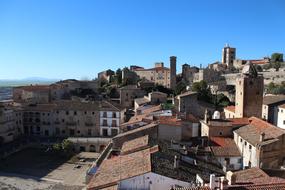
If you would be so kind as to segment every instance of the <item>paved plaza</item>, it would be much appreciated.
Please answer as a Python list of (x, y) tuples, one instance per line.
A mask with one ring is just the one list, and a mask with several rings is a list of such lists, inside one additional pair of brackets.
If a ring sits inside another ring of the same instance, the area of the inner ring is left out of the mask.
[(68, 189), (75, 190), (84, 189), (85, 185), (85, 176), (86, 172), (94, 160), (98, 157), (98, 153), (81, 153), (68, 158), (48, 153), (42, 150), (38, 149), (29, 148), (21, 151), (10, 156), (1, 162), (0, 167), (0, 190), (10, 189), (19, 190), (32, 190), (39, 189), (37, 190), (46, 189), (51, 190), (64, 189)]

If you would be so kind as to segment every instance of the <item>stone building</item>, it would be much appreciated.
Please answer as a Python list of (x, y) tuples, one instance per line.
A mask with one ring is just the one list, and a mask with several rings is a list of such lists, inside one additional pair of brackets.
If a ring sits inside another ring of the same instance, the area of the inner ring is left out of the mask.
[(140, 98), (144, 97), (145, 93), (144, 91), (139, 88), (135, 85), (129, 85), (122, 87), (119, 89), (120, 99), (119, 97), (119, 102), (122, 107), (129, 108), (133, 108), (134, 106), (134, 101), (136, 98)]
[(242, 169), (242, 158), (241, 153), (238, 148), (233, 139), (228, 137), (211, 137), (210, 140), (211, 143), (210, 148), (213, 154), (218, 161), (223, 167), (224, 171), (234, 171)]
[(134, 100), (134, 104), (135, 112), (140, 106), (147, 105), (155, 105), (163, 103), (166, 103), (167, 101), (167, 94), (157, 91), (155, 91), (150, 93), (149, 92), (148, 96), (144, 96), (143, 98), (138, 98)]
[(23, 120), (24, 134), (28, 135), (37, 136), (41, 136), (72, 137), (89, 137), (110, 136), (114, 136), (120, 132), (119, 126), (124, 120), (124, 111), (112, 105), (108, 102), (104, 101), (100, 102), (85, 102), (65, 100), (66, 101), (60, 101), (49, 104), (44, 104), (28, 105), (23, 108)]
[(242, 69), (245, 64), (249, 61), (250, 62), (254, 65), (264, 67), (270, 64), (270, 58), (266, 57), (262, 58), (264, 59), (249, 60), (235, 59), (233, 62), (233, 64), (234, 68), (238, 69)]
[(50, 93), (50, 86), (48, 85), (31, 85), (29, 86), (22, 86), (13, 88), (13, 99), (15, 102), (19, 102), (40, 103), (46, 103), (50, 102), (51, 98)]
[(209, 111), (214, 111), (214, 106), (204, 102), (198, 101), (196, 92), (188, 91), (186, 92), (176, 96), (174, 99), (174, 105), (176, 110), (181, 113), (192, 114), (197, 117), (203, 117), (206, 109), (211, 110)]
[(269, 96), (264, 96), (263, 100), (262, 113), (262, 119), (263, 119), (272, 124), (276, 126), (277, 126), (278, 114), (278, 106), (285, 104), (285, 95), (267, 95)]
[(183, 80), (187, 82), (189, 84), (193, 83), (194, 77), (194, 73), (195, 73), (199, 72), (199, 68), (198, 68), (194, 66), (195, 67), (190, 67), (190, 65), (185, 63), (185, 64), (182, 65), (182, 76)]
[(170, 87), (171, 89), (175, 89), (176, 85), (176, 71), (177, 57), (175, 56), (171, 56), (170, 59)]
[(209, 84), (213, 82), (220, 81), (221, 79), (221, 73), (218, 71), (213, 70), (213, 69), (206, 68), (204, 69), (200, 69), (199, 72), (195, 73), (194, 74), (193, 78), (193, 82), (199, 82), (203, 80), (204, 81), (205, 81)]
[(145, 79), (156, 84), (162, 85), (163, 86), (167, 88), (174, 88), (176, 84), (176, 58), (175, 56), (171, 56), (170, 59), (170, 68), (164, 67), (164, 63), (161, 62), (155, 63), (155, 67), (154, 68), (146, 69), (142, 67), (132, 66), (131, 69), (133, 71), (142, 79)]
[(263, 89), (264, 85), (263, 80), (263, 76), (258, 74), (255, 68), (252, 64), (247, 64), (243, 69), (242, 75), (236, 79), (236, 96), (235, 117), (240, 117), (238, 118), (255, 116), (261, 118), (262, 113), (263, 95)]
[(230, 47), (228, 44), (223, 48), (222, 53), (222, 64), (226, 65), (229, 68), (233, 67), (233, 61), (235, 60), (236, 56), (236, 48)]
[(193, 137), (197, 137), (200, 136), (199, 120), (197, 118), (190, 114), (184, 116), (180, 115), (176, 114), (178, 115), (170, 116), (162, 116), (158, 117), (159, 126), (158, 127), (158, 139), (171, 140), (178, 141), (186, 141)]
[(255, 68), (251, 63), (247, 63), (247, 64), (243, 69), (241, 75), (237, 76), (236, 81), (236, 88), (235, 103), (235, 107), (231, 106), (230, 110), (228, 106), (224, 109), (226, 117), (239, 118), (255, 116), (261, 118), (262, 116), (263, 93), (264, 84), (264, 80), (262, 75), (259, 75)]
[(277, 115), (278, 113), (277, 118), (277, 126), (283, 129), (285, 129), (285, 104), (281, 104), (283, 105), (278, 106), (277, 113), (278, 111)]
[(50, 90), (51, 100), (54, 101), (52, 100), (70, 99), (72, 95), (72, 93), (77, 92), (75, 93), (80, 93), (80, 91), (88, 89), (88, 90), (92, 90), (93, 92), (97, 92), (98, 86), (98, 81), (96, 80), (92, 81), (94, 80), (88, 81), (90, 80), (83, 80), (67, 79), (69, 80), (65, 80), (59, 81), (50, 85)]
[(10, 142), (14, 140), (20, 135), (21, 135), (23, 129), (22, 114), (21, 106), (16, 105), (12, 102), (6, 103), (8, 102), (0, 102), (0, 144)]
[(239, 149), (242, 154), (243, 160), (243, 167), (247, 167), (274, 168), (280, 168), (280, 166), (284, 166), (285, 162), (285, 131), (260, 119), (252, 116), (249, 120), (249, 124), (238, 129), (234, 131), (234, 138), (235, 142), (238, 146)]
[(210, 138), (213, 137), (230, 137), (232, 136), (233, 126), (231, 121), (230, 120), (222, 119), (219, 112), (217, 111), (214, 112), (213, 117), (211, 114), (208, 110), (206, 110), (204, 120), (202, 120), (200, 121), (201, 125), (201, 136), (206, 136)]

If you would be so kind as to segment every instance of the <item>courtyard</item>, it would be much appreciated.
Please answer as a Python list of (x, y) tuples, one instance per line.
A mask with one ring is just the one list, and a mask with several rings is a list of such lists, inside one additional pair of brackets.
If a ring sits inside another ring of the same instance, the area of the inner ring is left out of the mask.
[(33, 148), (27, 148), (11, 155), (5, 159), (1, 160), (0, 167), (0, 189), (16, 189), (14, 190), (23, 189), (54, 189), (75, 189), (75, 190), (84, 188), (85, 184), (85, 176), (86, 172), (91, 165), (94, 160), (98, 157), (98, 153), (83, 153), (76, 154), (69, 156), (64, 156), (46, 151), (45, 149)]

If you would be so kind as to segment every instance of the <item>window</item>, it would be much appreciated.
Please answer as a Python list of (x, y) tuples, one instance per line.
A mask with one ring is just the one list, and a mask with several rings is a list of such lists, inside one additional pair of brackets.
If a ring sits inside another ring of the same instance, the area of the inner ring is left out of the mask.
[(96, 112), (92, 112), (92, 115), (96, 114), (94, 113)]
[(222, 135), (224, 133), (220, 132), (219, 135)]
[(56, 128), (56, 134), (59, 135), (60, 131), (60, 129), (58, 128)]
[(69, 115), (69, 111), (66, 111), (66, 115)]
[(109, 126), (107, 124), (107, 120), (103, 120), (103, 126)]
[(244, 143), (246, 147), (247, 143), (247, 142)]
[(78, 112), (74, 111), (74, 115), (77, 115), (77, 113)]
[(241, 143), (243, 141), (241, 137), (240, 140)]
[(108, 130), (107, 129), (103, 129), (102, 134), (103, 132), (103, 136), (108, 136)]
[(238, 160), (238, 163), (242, 163), (242, 159), (240, 157)]
[(84, 112), (86, 116), (87, 112), (87, 111)]
[(117, 125), (116, 120), (112, 120), (112, 127), (117, 127)]
[(283, 120), (283, 125), (285, 125), (285, 120)]
[(66, 122), (64, 121), (66, 120), (62, 119), (62, 123)]
[(92, 130), (90, 129), (88, 129), (88, 135), (91, 136), (92, 134)]
[(113, 118), (116, 118), (116, 112), (113, 112)]
[(250, 144), (249, 147), (250, 151), (252, 147)]

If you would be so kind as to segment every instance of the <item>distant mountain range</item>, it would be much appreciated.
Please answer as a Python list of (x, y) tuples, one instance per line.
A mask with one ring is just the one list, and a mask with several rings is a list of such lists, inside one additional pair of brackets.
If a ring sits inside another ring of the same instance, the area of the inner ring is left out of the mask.
[(59, 81), (59, 79), (51, 79), (39, 77), (28, 77), (30, 78), (20, 79), (14, 79), (16, 80), (10, 79), (0, 79), (0, 87), (12, 87), (25, 85), (29, 85), (34, 84), (32, 85), (39, 84), (37, 85), (50, 84)]

